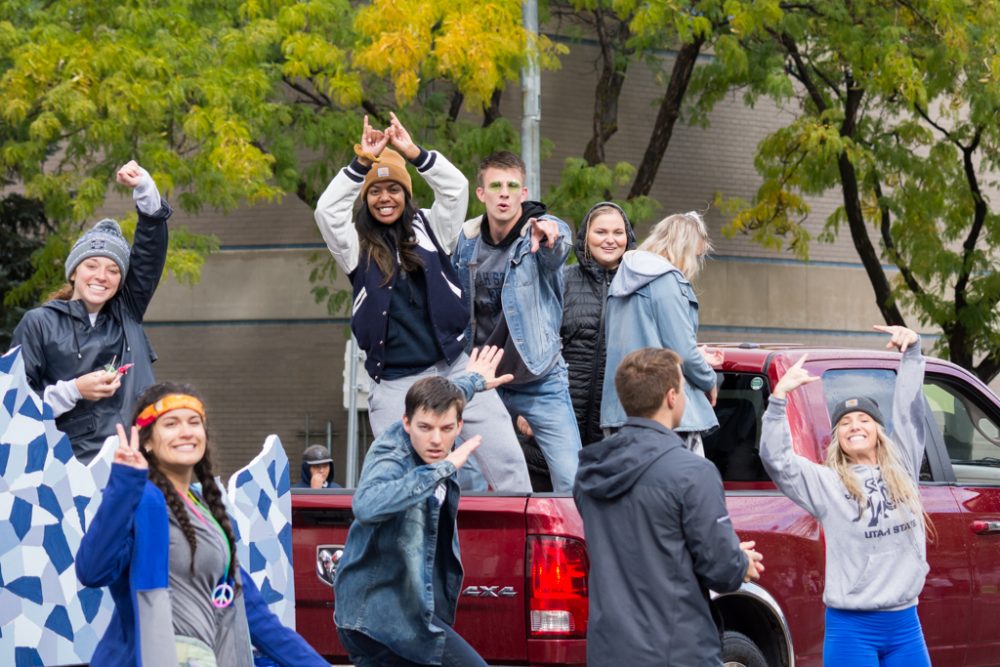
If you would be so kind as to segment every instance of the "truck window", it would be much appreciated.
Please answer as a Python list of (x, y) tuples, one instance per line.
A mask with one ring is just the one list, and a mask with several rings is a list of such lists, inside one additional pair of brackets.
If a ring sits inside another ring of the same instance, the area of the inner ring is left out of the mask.
[(703, 439), (706, 457), (716, 465), (724, 481), (735, 482), (770, 481), (758, 454), (761, 420), (769, 393), (766, 378), (760, 375), (726, 372), (719, 390), (715, 411), (720, 425), (719, 429)]
[(929, 377), (925, 380), (924, 391), (935, 422), (940, 429), (957, 481), (966, 484), (978, 484), (1000, 485), (1000, 418), (976, 401), (971, 393), (964, 393), (956, 383), (940, 378)]
[[(874, 399), (880, 408), (886, 421), (886, 430), (891, 439), (893, 433), (892, 406), (896, 377), (895, 371), (887, 369), (839, 369), (825, 371), (822, 376), (822, 385), (827, 405), (828, 413), (832, 413), (831, 407), (843, 400), (855, 396), (866, 396)], [(920, 481), (931, 481), (932, 477), (926, 453), (925, 453), (920, 472)]]
[(876, 401), (886, 421), (885, 427), (890, 436), (893, 430), (892, 417), (892, 402), (895, 386), (896, 375), (894, 371), (883, 369), (850, 369), (846, 370), (828, 370), (822, 374), (822, 385), (827, 405), (828, 414), (832, 413), (833, 406), (848, 398), (860, 396), (868, 396)]

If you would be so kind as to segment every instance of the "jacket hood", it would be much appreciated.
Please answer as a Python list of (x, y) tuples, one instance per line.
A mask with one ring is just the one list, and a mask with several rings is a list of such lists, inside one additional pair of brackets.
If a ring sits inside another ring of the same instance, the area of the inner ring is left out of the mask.
[(588, 210), (577, 230), (574, 250), (579, 264), (585, 270), (598, 276), (603, 276), (604, 269), (597, 264), (587, 253), (587, 237), (592, 216), (595, 210), (602, 207), (611, 207), (615, 209), (621, 214), (624, 221), (627, 237), (626, 251), (634, 249), (636, 245), (636, 236), (632, 225), (625, 211), (618, 205), (609, 201), (603, 201), (597, 203)]
[[(580, 492), (596, 499), (610, 500), (627, 493), (650, 466), (675, 447), (683, 446), (678, 436), (659, 423), (648, 419), (630, 418), (625, 426), (615, 434), (599, 442), (580, 449), (576, 486)], [(642, 432), (648, 429), (657, 431), (660, 435)]]
[(681, 272), (670, 262), (665, 258), (655, 253), (639, 250), (631, 250), (626, 252), (619, 267), (614, 280), (609, 289), (609, 295), (618, 297), (630, 295), (661, 276), (671, 272), (676, 272), (681, 281), (688, 282)]
[(54, 299), (42, 304), (42, 307), (58, 312), (89, 323), (89, 318), (86, 307), (81, 299), (66, 300), (58, 299)]
[(527, 223), (529, 219), (539, 217), (547, 213), (547, 209), (544, 203), (531, 200), (525, 200), (521, 206), (522, 210), (521, 215), (517, 222), (505, 238), (498, 243), (494, 243), (489, 232), (489, 224), (485, 212), (481, 218), (480, 227), (480, 233), (484, 242), (492, 246), (503, 247), (508, 247), (519, 237), (527, 233), (528, 228)]

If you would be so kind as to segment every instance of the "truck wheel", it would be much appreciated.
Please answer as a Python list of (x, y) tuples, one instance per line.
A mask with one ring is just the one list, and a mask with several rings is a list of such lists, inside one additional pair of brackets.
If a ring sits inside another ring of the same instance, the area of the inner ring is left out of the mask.
[(768, 667), (765, 656), (753, 641), (744, 634), (733, 631), (725, 631), (723, 639), (722, 657), (725, 667)]

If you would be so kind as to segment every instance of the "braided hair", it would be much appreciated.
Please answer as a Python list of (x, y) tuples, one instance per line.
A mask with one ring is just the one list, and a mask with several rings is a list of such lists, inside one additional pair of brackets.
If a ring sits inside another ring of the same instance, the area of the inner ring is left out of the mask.
[[(196, 535), (182, 497), (160, 469), (155, 453), (147, 446), (152, 437), (156, 421), (139, 430), (140, 451), (149, 464), (148, 475), (150, 480), (162, 493), (170, 510), (176, 519), (191, 550), (191, 572), (194, 567), (194, 557), (197, 547)], [(211, 460), (211, 449), (207, 421), (205, 425), (206, 445), (204, 456), (194, 467), (193, 471), (202, 488), (202, 496), (207, 507), (225, 534), (231, 555), (228, 575), (231, 580), (236, 581), (235, 573), (238, 567), (234, 534), (221, 492), (216, 482)], [(148, 387), (138, 398), (132, 420), (134, 424), (138, 415), (143, 409), (170, 394), (183, 394), (192, 396), (201, 400), (201, 396), (190, 385), (165, 382)]]

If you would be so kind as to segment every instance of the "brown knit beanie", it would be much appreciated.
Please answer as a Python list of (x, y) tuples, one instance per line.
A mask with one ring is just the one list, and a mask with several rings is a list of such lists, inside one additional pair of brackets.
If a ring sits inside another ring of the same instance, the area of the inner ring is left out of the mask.
[(381, 153), (377, 160), (373, 161), (371, 168), (365, 178), (363, 185), (361, 196), (365, 197), (369, 188), (376, 183), (388, 181), (394, 181), (401, 184), (411, 198), (412, 196), (412, 180), (407, 170), (404, 158), (398, 153), (391, 149), (386, 148)]

